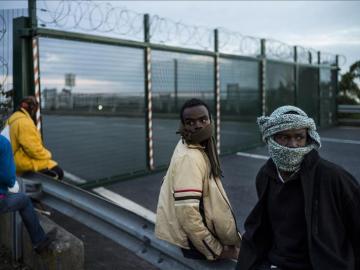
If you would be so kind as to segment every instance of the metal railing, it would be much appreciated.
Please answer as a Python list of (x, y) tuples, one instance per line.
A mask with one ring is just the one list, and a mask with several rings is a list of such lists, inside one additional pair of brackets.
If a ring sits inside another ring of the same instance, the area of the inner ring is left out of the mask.
[(66, 183), (55, 181), (48, 177), (38, 174), (32, 174), (25, 177), (29, 180), (36, 180), (42, 182), (43, 192), (42, 202), (63, 214), (87, 226), (108, 238), (130, 250), (138, 256), (149, 262), (160, 269), (232, 269), (236, 266), (234, 261), (224, 260), (213, 262), (192, 260), (184, 258), (179, 248), (165, 242), (156, 238), (154, 234), (154, 223), (151, 217), (132, 212), (105, 199), (99, 196)]
[(360, 113), (360, 105), (338, 105), (338, 113), (351, 113), (356, 114)]

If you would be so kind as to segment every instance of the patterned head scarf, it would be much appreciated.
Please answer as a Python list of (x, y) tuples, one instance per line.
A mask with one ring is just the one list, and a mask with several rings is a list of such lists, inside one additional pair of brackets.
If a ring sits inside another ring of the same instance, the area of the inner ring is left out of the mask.
[[(285, 171), (292, 172), (298, 170), (305, 155), (313, 149), (317, 149), (321, 147), (320, 137), (316, 130), (316, 126), (314, 120), (306, 115), (307, 114), (299, 108), (292, 106), (282, 106), (277, 109), (268, 117), (263, 116), (258, 118), (257, 122), (259, 126), (263, 141), (267, 143), (270, 156), (273, 160), (278, 169)], [(309, 136), (311, 139), (310, 143), (304, 147), (294, 148), (290, 148), (279, 144), (273, 139), (273, 135), (286, 130), (293, 129), (301, 129), (306, 128)]]

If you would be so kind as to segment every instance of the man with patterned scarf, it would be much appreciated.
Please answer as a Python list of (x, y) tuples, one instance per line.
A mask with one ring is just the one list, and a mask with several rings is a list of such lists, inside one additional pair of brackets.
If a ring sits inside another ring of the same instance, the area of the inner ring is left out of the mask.
[(175, 149), (160, 191), (157, 212), (155, 231), (156, 237), (181, 247), (184, 256), (188, 258), (214, 260), (220, 258), (236, 259), (238, 255), (241, 237), (238, 232), (235, 219), (229, 201), (220, 181), (221, 171), (215, 143), (209, 109), (205, 103), (197, 99), (192, 99), (184, 103), (180, 113), (181, 125), (179, 131), (181, 138)]
[(245, 223), (245, 230), (238, 262), (236, 269), (241, 270), (289, 269), (294, 270), (341, 270), (360, 270), (360, 186), (353, 176), (337, 165), (323, 159), (319, 155), (317, 151), (321, 145), (314, 121), (302, 110), (293, 106), (284, 106), (277, 109), (268, 117), (258, 117), (258, 123), (262, 136), (268, 147), (270, 158), (260, 170), (256, 178), (256, 187), (259, 200), (249, 215)]

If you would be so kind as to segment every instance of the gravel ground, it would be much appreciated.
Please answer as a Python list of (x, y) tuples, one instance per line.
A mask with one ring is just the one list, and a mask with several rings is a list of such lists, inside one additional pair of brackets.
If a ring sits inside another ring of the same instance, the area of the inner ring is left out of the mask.
[(16, 262), (12, 262), (11, 255), (10, 251), (3, 246), (0, 246), (0, 269), (3, 270), (30, 270), (30, 268), (22, 264)]

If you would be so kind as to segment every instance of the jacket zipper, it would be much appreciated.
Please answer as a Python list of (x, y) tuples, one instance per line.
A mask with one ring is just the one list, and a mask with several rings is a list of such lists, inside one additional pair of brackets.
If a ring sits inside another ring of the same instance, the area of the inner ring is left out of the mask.
[[(242, 238), (240, 234), (239, 236), (239, 232), (237, 224), (236, 218), (234, 214), (231, 206), (227, 200), (222, 193), (215, 178), (214, 179), (214, 180), (219, 191), (221, 195), (227, 204), (233, 217), (233, 219), (235, 223), (236, 229), (238, 233), (239, 239), (240, 237), (240, 241)], [(214, 227), (215, 229), (215, 226)]]

